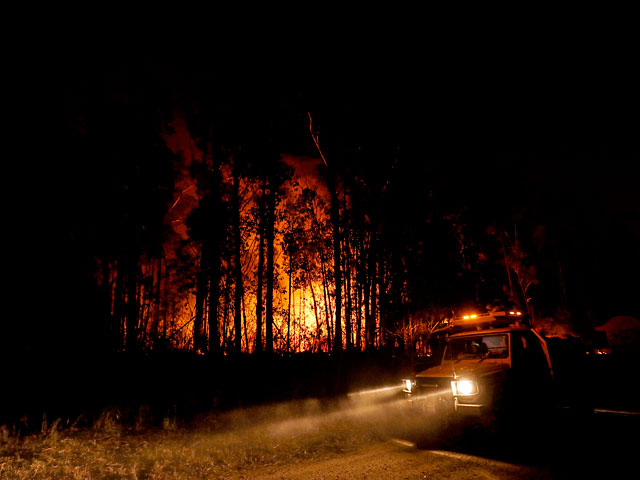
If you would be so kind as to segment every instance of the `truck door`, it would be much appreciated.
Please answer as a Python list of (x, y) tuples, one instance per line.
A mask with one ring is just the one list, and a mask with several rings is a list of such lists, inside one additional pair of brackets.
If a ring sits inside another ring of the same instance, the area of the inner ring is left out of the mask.
[(549, 396), (551, 384), (551, 373), (545, 352), (538, 338), (529, 331), (512, 334), (512, 362), (514, 378), (514, 385), (517, 386), (519, 396), (521, 401), (533, 405), (537, 405), (545, 401)]

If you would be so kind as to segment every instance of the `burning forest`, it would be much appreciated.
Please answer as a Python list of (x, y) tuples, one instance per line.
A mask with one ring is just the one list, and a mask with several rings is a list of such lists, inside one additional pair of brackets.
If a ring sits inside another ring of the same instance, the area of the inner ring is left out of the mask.
[[(636, 316), (635, 284), (627, 272), (638, 270), (634, 151), (627, 138), (628, 123), (612, 121), (605, 104), (593, 103), (593, 115), (547, 115), (554, 96), (523, 97), (515, 91), (496, 92), (495, 102), (474, 94), (440, 97), (426, 94), (417, 84), (355, 76), (339, 85), (281, 76), (272, 79), (245, 77), (149, 58), (143, 62), (106, 62), (85, 68), (66, 64), (51, 86), (61, 103), (40, 105), (49, 119), (23, 131), (41, 135), (43, 147), (15, 198), (25, 198), (15, 226), (20, 245), (15, 260), (16, 301), (26, 306), (24, 316), (8, 323), (4, 355), (38, 365), (51, 359), (180, 352), (199, 357), (314, 354), (336, 356), (341, 352), (379, 353), (389, 358), (430, 352), (429, 340), (447, 318), (467, 310), (488, 311), (510, 306), (528, 314), (539, 328), (581, 335), (617, 315)], [(455, 83), (442, 86), (442, 92), (456, 92)]]
[[(120, 227), (130, 228), (130, 245), (93, 259), (96, 295), (102, 296), (103, 320), (111, 342), (109, 348), (119, 351), (182, 349), (202, 354), (273, 352), (285, 353), (375, 349), (382, 346), (390, 326), (384, 325), (384, 295), (393, 288), (401, 291), (402, 285), (392, 287), (385, 256), (378, 244), (380, 235), (361, 199), (354, 200), (355, 187), (358, 195), (384, 195), (384, 186), (371, 193), (360, 176), (349, 181), (327, 182), (327, 168), (318, 157), (251, 151), (252, 145), (215, 145), (216, 138), (196, 138), (180, 115), (164, 127), (171, 132), (162, 135), (164, 154), (171, 157), (167, 167), (172, 169), (173, 185), (164, 186), (164, 202), (151, 206), (149, 198), (140, 198), (153, 212), (131, 212), (139, 207), (129, 195), (145, 197), (154, 185), (124, 186)], [(156, 218), (135, 218), (140, 224), (130, 224), (131, 215), (153, 213)], [(332, 221), (332, 207), (339, 217), (336, 231)]]
[[(589, 149), (582, 141), (588, 117), (558, 138), (552, 118), (536, 133), (544, 112), (538, 103), (520, 98), (519, 108), (530, 113), (515, 123), (504, 120), (509, 107), (505, 102), (488, 107), (475, 97), (457, 101), (475, 101), (466, 121), (457, 121), (448, 102), (433, 102), (431, 115), (423, 109), (426, 101), (408, 84), (406, 92), (370, 97), (380, 86), (374, 82), (357, 92), (347, 84), (338, 91), (286, 80), (259, 83), (149, 60), (138, 65), (115, 64), (87, 70), (70, 69), (56, 86), (64, 95), (62, 108), (52, 109), (51, 124), (57, 127), (49, 149), (59, 160), (43, 163), (32, 189), (40, 199), (22, 231), (32, 267), (20, 271), (22, 290), (40, 292), (30, 323), (16, 322), (7, 338), (22, 338), (26, 342), (9, 342), (9, 351), (190, 352), (201, 355), (400, 350), (417, 341), (411, 333), (469, 306), (482, 310), (513, 304), (545, 325), (565, 321), (564, 330), (581, 333), (617, 314), (632, 315), (631, 284), (616, 273), (621, 265), (638, 259), (623, 253), (632, 250), (637, 229), (630, 215), (611, 216), (611, 212), (635, 212), (631, 157), (623, 130), (611, 125), (598, 131), (601, 148)], [(585, 159), (606, 159), (609, 167), (602, 175), (586, 167)], [(472, 128), (474, 111), (492, 112)], [(607, 295), (594, 297), (596, 288)]]
[[(404, 407), (424, 399), (457, 410), (509, 406), (511, 397), (489, 389), (503, 386), (483, 371), (518, 378), (525, 393), (534, 375), (554, 395), (584, 391), (582, 385), (626, 385), (637, 363), (638, 276), (640, 265), (636, 75), (622, 69), (597, 79), (592, 68), (571, 76), (564, 57), (553, 69), (532, 66), (519, 51), (492, 66), (484, 52), (472, 66), (455, 54), (444, 67), (429, 63), (376, 60), (370, 70), (353, 59), (343, 68), (310, 61), (311, 75), (293, 64), (236, 70), (208, 50), (144, 55), (83, 55), (78, 48), (31, 60), (25, 80), (7, 94), (16, 104), (16, 135), (9, 139), (19, 152), (7, 161), (20, 168), (6, 175), (8, 215), (5, 234), (16, 243), (8, 252), (9, 301), (0, 336), (5, 394), (0, 403), (0, 473), (39, 478), (120, 476), (128, 478), (185, 478), (215, 475), (244, 478), (246, 467), (266, 478), (281, 478), (279, 467), (290, 469), (293, 478), (313, 478), (329, 461), (337, 478), (357, 478), (351, 472), (400, 472), (408, 478), (446, 471), (501, 472), (505, 478), (532, 478), (517, 460), (522, 445), (486, 430), (461, 435), (464, 453), (419, 449), (420, 437), (438, 440), (441, 419), (435, 410), (420, 421)], [(573, 442), (583, 450), (570, 461), (596, 460), (597, 441), (617, 435), (637, 412), (632, 393), (609, 387), (583, 398), (544, 419), (559, 435), (549, 443), (545, 427), (533, 436), (517, 422), (504, 422), (531, 445), (537, 462), (553, 449), (551, 469), (564, 468), (563, 445)], [(499, 341), (469, 329), (466, 357), (465, 371), (446, 346), (465, 317), (508, 321)], [(598, 409), (621, 417), (621, 422), (580, 415)], [(527, 355), (543, 352), (545, 369), (535, 371)], [(502, 464), (486, 459), (506, 451), (514, 446)]]

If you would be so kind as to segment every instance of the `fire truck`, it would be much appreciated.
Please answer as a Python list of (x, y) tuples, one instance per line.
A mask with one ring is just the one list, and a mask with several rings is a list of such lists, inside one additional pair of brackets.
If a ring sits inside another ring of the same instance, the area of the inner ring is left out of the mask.
[(463, 315), (450, 321), (443, 352), (439, 363), (416, 373), (412, 377), (403, 379), (403, 393), (411, 406), (430, 414), (435, 414), (438, 419), (448, 422), (471, 417), (484, 422), (493, 422), (502, 414), (525, 413), (529, 415), (542, 412), (551, 406), (554, 373), (547, 343), (531, 326), (527, 316), (516, 310), (510, 311)]

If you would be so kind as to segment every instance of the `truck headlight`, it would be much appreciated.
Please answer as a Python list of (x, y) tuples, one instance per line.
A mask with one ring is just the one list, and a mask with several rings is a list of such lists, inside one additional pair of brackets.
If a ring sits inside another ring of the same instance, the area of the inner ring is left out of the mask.
[(452, 390), (454, 396), (467, 396), (476, 395), (479, 391), (477, 383), (473, 380), (464, 379), (466, 380), (455, 380), (451, 382)]
[(403, 379), (403, 392), (410, 393), (412, 393), (413, 389), (415, 386), (415, 380), (409, 379)]

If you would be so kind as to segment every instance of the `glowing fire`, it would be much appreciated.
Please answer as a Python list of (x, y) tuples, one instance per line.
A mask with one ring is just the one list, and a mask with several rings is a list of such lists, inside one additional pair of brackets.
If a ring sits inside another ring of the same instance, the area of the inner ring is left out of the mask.
[[(282, 187), (277, 209), (274, 248), (274, 266), (275, 276), (273, 306), (274, 316), (274, 342), (280, 351), (312, 351), (327, 350), (334, 328), (335, 306), (330, 257), (326, 241), (331, 235), (328, 220), (329, 193), (324, 182), (318, 178), (317, 168), (321, 161), (313, 158), (285, 156), (281, 161), (293, 169), (294, 174)], [(171, 125), (173, 133), (165, 138), (167, 146), (180, 157), (174, 188), (174, 198), (165, 216), (165, 222), (171, 230), (164, 243), (162, 261), (152, 260), (141, 262), (141, 277), (147, 279), (139, 287), (143, 322), (141, 329), (142, 340), (148, 344), (161, 338), (175, 347), (193, 348), (194, 322), (197, 307), (195, 281), (199, 259), (199, 246), (190, 241), (187, 220), (204, 196), (192, 174), (192, 166), (204, 163), (211, 167), (212, 159), (199, 149), (188, 130), (185, 122), (178, 114)], [(254, 216), (258, 210), (262, 185), (259, 179), (240, 176), (239, 187), (241, 226), (241, 266), (244, 292), (242, 300), (242, 351), (254, 351), (257, 336), (256, 327), (257, 277), (260, 237)], [(220, 288), (221, 295), (218, 313), (222, 346), (232, 344), (234, 305), (232, 301), (235, 284), (229, 273), (231, 265), (224, 262)], [(349, 322), (364, 318), (364, 303), (354, 301)], [(228, 164), (220, 168), (223, 183), (232, 184), (232, 171)], [(201, 327), (205, 336), (209, 335), (205, 312), (205, 320)], [(355, 345), (355, 336), (365, 331), (352, 328), (352, 340)], [(160, 295), (164, 300), (159, 302), (145, 301)], [(115, 290), (116, 279), (112, 277), (109, 284)], [(192, 266), (186, 269), (184, 262)]]

